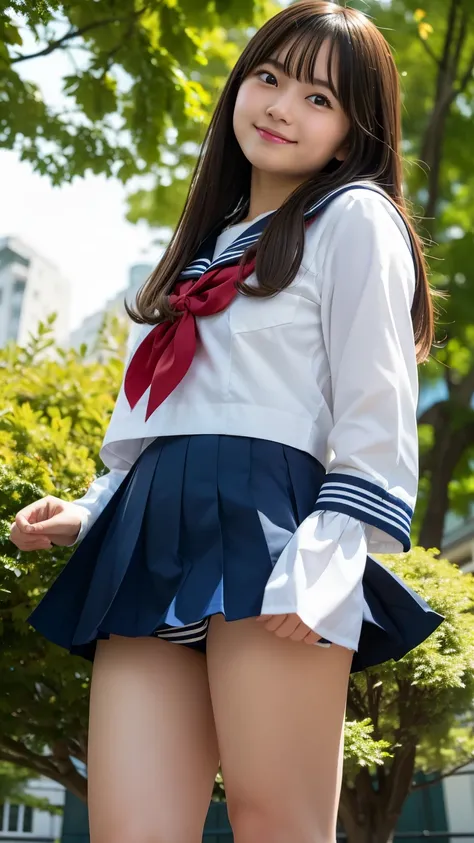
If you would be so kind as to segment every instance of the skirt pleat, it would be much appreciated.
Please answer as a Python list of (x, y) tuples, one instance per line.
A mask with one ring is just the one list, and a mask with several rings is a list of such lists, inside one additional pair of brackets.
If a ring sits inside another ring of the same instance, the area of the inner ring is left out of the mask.
[[(207, 607), (219, 586), (222, 576), (223, 552), (217, 488), (218, 480), (219, 438), (215, 437), (206, 437), (199, 447), (197, 443), (192, 443), (189, 449), (185, 470), (185, 479), (182, 504), (180, 553), (183, 569), (181, 584), (178, 589), (174, 609), (177, 619), (183, 623), (192, 623), (209, 614)], [(202, 471), (202, 464), (206, 465), (206, 472)]]
[[(113, 634), (131, 637), (157, 635), (176, 642), (185, 637), (180, 628), (191, 625), (192, 637), (204, 650), (208, 616), (221, 612), (228, 621), (260, 615), (265, 588), (275, 563), (300, 523), (312, 512), (325, 473), (321, 464), (307, 453), (272, 441), (217, 435), (159, 437), (145, 449), (29, 619), (30, 624), (50, 640), (74, 653), (93, 660), (97, 641)], [(368, 556), (364, 580), (364, 617), (358, 651), (354, 653), (352, 672), (395, 658), (399, 659), (431, 634), (443, 619), (385, 566)]]

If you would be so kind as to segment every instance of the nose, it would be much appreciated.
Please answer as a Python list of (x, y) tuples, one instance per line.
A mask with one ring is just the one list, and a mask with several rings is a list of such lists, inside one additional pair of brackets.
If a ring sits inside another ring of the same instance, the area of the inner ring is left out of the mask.
[(281, 121), (289, 125), (292, 121), (293, 104), (289, 93), (285, 94), (280, 94), (266, 110), (266, 114), (271, 117), (276, 121)]

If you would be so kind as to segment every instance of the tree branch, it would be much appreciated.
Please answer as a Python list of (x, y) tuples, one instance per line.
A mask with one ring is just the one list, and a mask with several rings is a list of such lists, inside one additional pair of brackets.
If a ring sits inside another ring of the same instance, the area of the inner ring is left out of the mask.
[(366, 701), (355, 685), (351, 683), (348, 695), (348, 707), (357, 718), (361, 720), (366, 718), (368, 715), (368, 711)]
[(418, 425), (435, 425), (439, 418), (440, 407), (444, 402), (439, 401), (426, 409), (418, 418)]
[(449, 777), (455, 774), (459, 770), (463, 769), (467, 764), (471, 763), (474, 759), (471, 755), (469, 758), (467, 758), (461, 763), (452, 769), (447, 772), (438, 775), (437, 777), (424, 782), (412, 785), (412, 791), (416, 791), (430, 787), (433, 785), (438, 783), (444, 779)]
[(41, 773), (46, 776), (51, 777), (56, 773), (56, 769), (53, 763), (49, 760), (48, 756), (43, 756), (32, 752), (23, 744), (7, 736), (3, 736), (0, 745), (0, 758), (11, 763), (21, 765)]
[[(64, 757), (64, 753), (68, 753), (65, 744), (62, 748), (63, 757), (60, 757), (60, 751), (57, 747), (55, 756), (44, 756), (31, 752), (25, 745), (6, 736), (3, 736), (0, 743), (0, 759), (29, 769), (38, 774), (42, 775), (55, 781), (67, 788), (79, 798), (85, 802), (87, 798), (87, 779), (80, 773), (76, 769), (69, 757)], [(55, 758), (56, 763), (51, 759)]]
[(461, 382), (453, 386), (452, 391), (452, 397), (460, 404), (466, 407), (469, 407), (474, 391), (474, 365), (470, 372), (463, 378)]
[(462, 77), (459, 86), (456, 91), (456, 96), (464, 91), (469, 81), (473, 74), (474, 70), (474, 50), (469, 61), (468, 67), (465, 73)]
[(57, 49), (62, 49), (64, 45), (73, 39), (93, 30), (115, 23), (122, 23), (132, 18), (137, 18), (141, 16), (148, 6), (145, 6), (134, 12), (133, 15), (122, 18), (114, 17), (98, 21), (92, 22), (80, 28), (74, 29), (70, 29), (64, 36), (49, 43), (47, 47), (35, 53), (18, 56), (10, 61), (11, 65), (50, 54)]
[(427, 39), (423, 39), (418, 31), (418, 39), (427, 53), (430, 57), (436, 64), (440, 69), (441, 65), (441, 59), (437, 56), (432, 48), (428, 42)]
[(445, 72), (448, 70), (450, 52), (457, 14), (458, 4), (458, 0), (451, 0), (451, 3), (448, 15), (448, 21), (442, 56), (440, 66)]
[(468, 17), (464, 9), (461, 12), (459, 24), (459, 31), (457, 40), (451, 65), (452, 75), (453, 79), (456, 78), (458, 68), (463, 46), (465, 41), (468, 30)]

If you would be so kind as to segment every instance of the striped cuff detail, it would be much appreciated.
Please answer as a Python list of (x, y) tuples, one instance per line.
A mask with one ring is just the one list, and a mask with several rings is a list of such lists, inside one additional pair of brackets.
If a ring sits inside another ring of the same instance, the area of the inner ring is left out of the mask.
[(411, 550), (410, 529), (413, 512), (412, 508), (399, 498), (391, 494), (375, 484), (351, 475), (333, 473), (327, 475), (321, 487), (314, 511), (327, 510), (347, 514), (363, 522), (380, 529), (401, 543), (404, 551)]

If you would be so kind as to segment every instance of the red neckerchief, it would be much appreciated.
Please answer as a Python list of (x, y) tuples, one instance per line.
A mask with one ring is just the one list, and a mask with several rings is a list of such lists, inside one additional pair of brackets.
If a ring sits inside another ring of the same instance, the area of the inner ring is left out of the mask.
[(170, 394), (183, 379), (192, 362), (196, 349), (198, 335), (196, 317), (209, 316), (220, 312), (228, 306), (237, 294), (236, 281), (246, 279), (255, 269), (255, 258), (243, 266), (227, 266), (216, 268), (204, 273), (198, 281), (180, 281), (168, 299), (173, 309), (181, 314), (174, 322), (166, 321), (154, 327), (140, 344), (129, 364), (124, 381), (125, 394), (132, 410), (150, 386), (150, 393), (145, 416), (146, 421), (154, 411)]
[[(138, 348), (130, 362), (125, 376), (124, 390), (132, 410), (150, 386), (150, 393), (146, 413), (146, 421), (154, 411), (170, 394), (183, 379), (191, 364), (195, 353), (198, 335), (196, 317), (212, 315), (224, 310), (237, 295), (236, 284), (237, 279), (245, 280), (255, 269), (255, 258), (242, 268), (239, 262), (249, 242), (255, 242), (272, 217), (274, 212), (250, 227), (224, 251), (223, 265), (208, 269), (201, 276), (198, 267), (193, 270), (196, 281), (178, 281), (169, 300), (174, 309), (183, 314), (173, 322), (163, 322), (150, 331)], [(337, 196), (346, 191), (360, 188), (373, 190), (389, 198), (380, 187), (373, 183), (361, 181), (346, 184), (329, 192), (305, 212), (305, 228), (309, 226), (328, 203)], [(216, 238), (210, 235), (203, 247), (203, 253), (211, 264)], [(230, 255), (225, 266), (225, 254), (228, 250)], [(200, 257), (193, 262), (199, 266)]]

